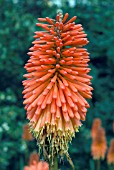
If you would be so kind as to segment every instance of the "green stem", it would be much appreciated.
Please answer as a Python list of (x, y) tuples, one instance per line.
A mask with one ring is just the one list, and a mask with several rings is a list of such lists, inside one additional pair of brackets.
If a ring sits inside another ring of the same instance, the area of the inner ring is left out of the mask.
[(100, 170), (101, 169), (100, 166), (100, 159), (96, 160), (96, 166), (95, 170)]
[(114, 164), (108, 164), (108, 170), (114, 170)]
[(50, 164), (50, 170), (58, 170), (58, 160), (57, 155), (56, 155), (53, 160), (53, 164), (51, 161)]
[(114, 170), (114, 162), (111, 167), (113, 168), (110, 170)]

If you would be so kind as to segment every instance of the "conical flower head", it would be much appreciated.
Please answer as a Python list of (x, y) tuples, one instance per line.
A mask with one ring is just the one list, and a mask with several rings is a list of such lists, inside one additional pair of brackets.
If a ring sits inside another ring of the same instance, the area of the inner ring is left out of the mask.
[(98, 129), (99, 128), (100, 128), (102, 123), (100, 119), (99, 118), (95, 118), (93, 122), (91, 133), (92, 138), (94, 139), (96, 135), (96, 133)]
[(79, 126), (81, 126), (81, 120), (85, 120), (87, 109), (89, 106), (85, 98), (91, 98), (91, 92), (92, 88), (90, 85), (90, 81), (92, 77), (88, 75), (90, 68), (88, 68), (89, 54), (85, 48), (83, 48), (88, 42), (85, 32), (84, 32), (81, 24), (75, 24), (74, 20), (76, 19), (76, 16), (67, 21), (68, 13), (66, 13), (62, 20), (61, 13), (57, 15), (55, 20), (47, 17), (45, 18), (39, 18), (38, 21), (46, 23), (39, 23), (35, 24), (39, 27), (43, 27), (44, 31), (36, 31), (34, 38), (37, 39), (33, 42), (34, 46), (30, 48), (31, 53), (29, 51), (30, 58), (25, 66), (28, 73), (23, 76), (28, 79), (22, 82), (25, 88), (23, 92), (25, 100), (24, 99), (25, 108), (27, 111), (27, 118), (30, 120), (31, 128), (40, 145), (45, 146), (49, 145), (50, 147), (49, 151), (51, 155), (54, 154), (60, 153), (62, 154), (67, 152), (68, 148), (68, 143), (72, 138), (75, 134), (75, 131), (78, 131)]
[(114, 164), (114, 139), (112, 139), (110, 145), (110, 147), (108, 151), (107, 160), (109, 164)]
[(100, 127), (100, 128), (97, 129), (95, 138), (93, 140), (91, 148), (91, 152), (93, 157), (93, 159), (98, 160), (101, 158), (104, 159), (107, 147), (106, 139), (105, 134), (105, 133), (104, 129)]

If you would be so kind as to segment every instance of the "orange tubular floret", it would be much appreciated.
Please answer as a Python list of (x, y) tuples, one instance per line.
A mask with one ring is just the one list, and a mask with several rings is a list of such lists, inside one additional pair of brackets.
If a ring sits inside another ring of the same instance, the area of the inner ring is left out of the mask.
[(57, 106), (60, 107), (62, 106), (59, 93), (58, 91), (56, 102)]
[(69, 122), (70, 120), (70, 119), (68, 115), (68, 113), (63, 111), (63, 116), (65, 120), (65, 122)]
[(62, 21), (64, 23), (67, 19), (69, 15), (70, 14), (66, 13)]
[(41, 22), (45, 22), (47, 20), (44, 18), (39, 18), (37, 19)]
[(76, 20), (77, 17), (75, 16), (69, 20), (66, 24), (68, 24)]
[(49, 18), (47, 17), (46, 16), (46, 21), (53, 25), (54, 25), (53, 21)]
[(59, 93), (60, 99), (62, 103), (66, 103), (65, 97), (62, 90), (61, 89), (60, 87), (59, 89)]

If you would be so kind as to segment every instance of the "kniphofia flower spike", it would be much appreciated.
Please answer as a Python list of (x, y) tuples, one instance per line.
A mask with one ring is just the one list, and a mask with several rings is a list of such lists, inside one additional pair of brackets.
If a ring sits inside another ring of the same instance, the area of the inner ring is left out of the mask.
[(92, 125), (91, 134), (92, 139), (94, 139), (96, 135), (98, 128), (100, 128), (102, 124), (101, 120), (99, 118), (95, 118)]
[(92, 89), (90, 81), (92, 77), (88, 75), (90, 68), (88, 68), (89, 54), (85, 48), (82, 47), (89, 43), (84, 32), (81, 24), (75, 24), (76, 16), (67, 21), (68, 16), (67, 12), (62, 19), (61, 14), (57, 14), (56, 19), (44, 18), (37, 18), (41, 22), (46, 22), (44, 23), (39, 23), (35, 24), (39, 27), (41, 27), (46, 31), (36, 31), (34, 38), (36, 39), (33, 43), (33, 47), (31, 47), (29, 52), (30, 58), (25, 66), (28, 73), (23, 76), (28, 79), (23, 81), (24, 89), (23, 93), (25, 100), (24, 99), (25, 108), (27, 111), (27, 117), (30, 121), (31, 129), (38, 141), (40, 146), (44, 147), (48, 152), (49, 156), (53, 157), (53, 155), (58, 153), (62, 155), (67, 153), (68, 149), (68, 142), (71, 141), (73, 136), (75, 136), (75, 131), (77, 131), (81, 125), (81, 120), (85, 120), (87, 109), (89, 106), (85, 98), (91, 98), (92, 93), (91, 92)]
[(107, 158), (108, 164), (113, 164), (114, 166), (114, 138), (113, 138), (110, 143), (110, 146), (108, 151)]
[(96, 132), (96, 134), (93, 140), (91, 147), (91, 151), (93, 158), (93, 159), (97, 160), (102, 159), (104, 159), (106, 152), (107, 148), (107, 144), (105, 134), (105, 130), (101, 127), (99, 127)]

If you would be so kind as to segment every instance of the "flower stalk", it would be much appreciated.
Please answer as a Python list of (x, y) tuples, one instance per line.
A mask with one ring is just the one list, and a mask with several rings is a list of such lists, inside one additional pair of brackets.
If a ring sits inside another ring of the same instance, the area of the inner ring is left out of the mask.
[(100, 167), (101, 163), (100, 159), (96, 160), (96, 162), (95, 160), (96, 164), (95, 170), (100, 170)]
[(56, 154), (53, 159), (53, 164), (51, 160), (49, 164), (50, 170), (58, 170), (58, 158)]

